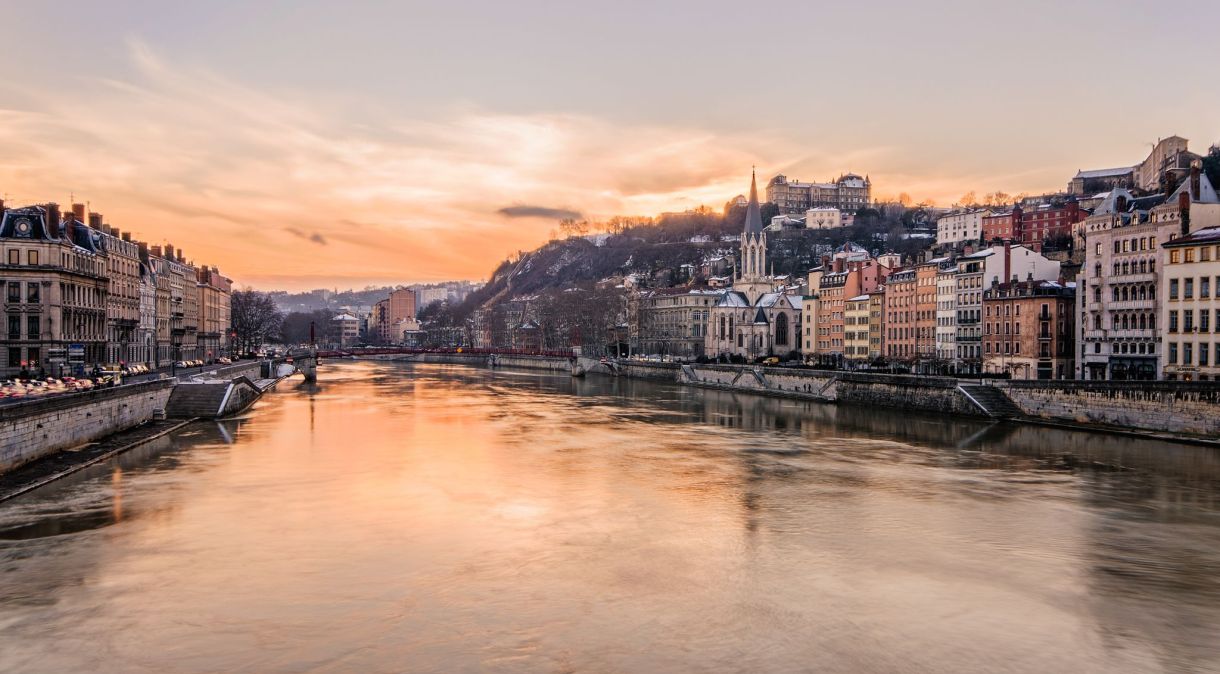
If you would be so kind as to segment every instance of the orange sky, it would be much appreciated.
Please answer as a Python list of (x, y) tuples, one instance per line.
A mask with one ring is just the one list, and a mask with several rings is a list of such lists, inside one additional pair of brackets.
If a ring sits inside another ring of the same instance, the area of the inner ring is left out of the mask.
[[(716, 207), (747, 189), (752, 164), (763, 181), (778, 171), (803, 180), (828, 180), (846, 171), (870, 174), (876, 196), (909, 195), (947, 206), (965, 193), (1061, 191), (1075, 170), (1137, 163), (1157, 137), (1180, 133), (1200, 152), (1220, 137), (1219, 95), (1183, 69), (1158, 70), (1157, 83), (1169, 94), (1132, 99), (1124, 87), (1055, 79), (1061, 68), (1084, 73), (1099, 45), (1127, 43), (1160, 16), (1050, 6), (1062, 20), (1036, 26), (997, 24), (1045, 47), (1031, 51), (998, 35), (963, 32), (952, 21), (974, 21), (977, 4), (958, 5), (946, 24), (928, 25), (916, 46), (897, 49), (913, 18), (901, 2), (866, 22), (876, 43), (851, 50), (859, 36), (834, 34), (819, 43), (846, 59), (757, 33), (758, 53), (744, 59), (737, 38), (775, 25), (766, 19), (700, 3), (700, 39), (670, 39), (692, 19), (689, 10), (607, 7), (597, 18), (606, 33), (589, 34), (589, 17), (536, 4), (482, 6), (487, 23), (470, 24), (460, 9), (411, 5), (346, 12), (334, 3), (303, 1), (286, 14), (255, 3), (179, 7), (118, 0), (113, 4), (79, 3), (55, 49), (30, 50), (16, 43), (0, 44), (0, 193), (10, 205), (86, 200), (112, 224), (154, 244), (171, 242), (198, 263), (218, 265), (241, 285), (291, 289), (482, 278), (506, 255), (544, 243), (556, 219), (505, 216), (502, 209), (577, 211), (589, 218), (652, 214), (705, 204)], [(11, 8), (5, 22), (14, 33), (36, 32), (55, 18), (53, 9), (35, 4)], [(1181, 64), (1206, 43), (1182, 33)], [(1073, 23), (1096, 25), (1097, 31), (1071, 31)], [(1133, 72), (1117, 80), (1148, 78), (1153, 73)], [(814, 14), (838, 9), (793, 8)]]

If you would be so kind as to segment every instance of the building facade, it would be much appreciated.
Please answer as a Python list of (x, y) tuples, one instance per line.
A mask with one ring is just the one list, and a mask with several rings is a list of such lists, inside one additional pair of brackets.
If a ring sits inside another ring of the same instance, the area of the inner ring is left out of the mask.
[(1220, 227), (1208, 227), (1163, 243), (1164, 259), (1163, 273), (1165, 280), (1160, 289), (1161, 307), (1159, 325), (1165, 343), (1159, 361), (1164, 380), (1215, 381), (1220, 375), (1220, 364), (1216, 361), (1220, 353), (1220, 282)]
[(1074, 377), (1074, 342), (1075, 288), (1052, 281), (1027, 280), (994, 284), (984, 292), (984, 372), (1019, 379), (1069, 379)]
[(967, 209), (949, 213), (937, 219), (937, 244), (942, 245), (951, 245), (969, 242), (979, 242), (983, 231), (982, 223), (984, 217), (990, 215), (992, 211), (985, 209)]
[(834, 208), (846, 213), (853, 214), (871, 204), (871, 182), (867, 176), (848, 173), (831, 182), (825, 183), (812, 183), (789, 179), (781, 174), (774, 176), (769, 182), (766, 189), (767, 201), (776, 204), (781, 213), (790, 214), (794, 213), (805, 214), (808, 210), (816, 208)]

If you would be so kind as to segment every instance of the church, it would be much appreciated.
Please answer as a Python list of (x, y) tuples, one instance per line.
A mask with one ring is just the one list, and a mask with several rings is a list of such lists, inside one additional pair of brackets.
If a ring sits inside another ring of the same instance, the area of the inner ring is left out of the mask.
[(751, 359), (772, 355), (782, 356), (799, 349), (801, 298), (776, 291), (776, 284), (767, 272), (767, 240), (762, 221), (755, 178), (752, 174), (744, 228), (740, 243), (740, 252), (731, 289), (722, 294), (710, 311), (704, 352), (709, 356), (736, 355)]

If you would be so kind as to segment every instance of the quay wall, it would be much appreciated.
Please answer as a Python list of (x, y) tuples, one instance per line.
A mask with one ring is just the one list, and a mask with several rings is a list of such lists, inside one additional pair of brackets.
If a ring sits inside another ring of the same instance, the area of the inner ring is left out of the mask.
[(0, 474), (28, 462), (59, 451), (93, 441), (151, 420), (155, 411), (165, 409), (174, 384), (172, 378), (85, 392), (52, 396), (0, 406)]
[(1034, 419), (1073, 424), (1149, 431), (1214, 439), (1220, 436), (1220, 382), (1113, 381), (1036, 381), (1004, 381), (996, 385), (1027, 415)]

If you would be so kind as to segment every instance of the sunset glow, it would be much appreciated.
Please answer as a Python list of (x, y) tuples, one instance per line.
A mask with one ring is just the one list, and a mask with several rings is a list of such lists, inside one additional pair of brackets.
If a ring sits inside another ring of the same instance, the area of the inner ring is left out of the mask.
[[(1023, 58), (995, 41), (953, 37), (954, 18), (919, 39), (944, 41), (956, 64), (933, 74), (922, 69), (937, 53), (909, 57), (885, 37), (904, 29), (898, 8), (877, 23), (876, 45), (839, 53), (846, 37), (818, 36), (835, 72), (827, 74), (815, 51), (795, 62), (789, 48), (758, 35), (743, 72), (737, 55), (707, 44), (659, 46), (651, 41), (659, 26), (631, 23), (629, 10), (599, 18), (632, 48), (616, 51), (607, 39), (572, 32), (594, 18), (527, 7), (496, 36), (477, 32), (451, 44), (454, 15), (435, 8), (366, 11), (339, 19), (320, 7), (301, 6), (290, 16), (232, 6), (148, 13), (146, 8), (121, 5), (105, 12), (87, 5), (54, 53), (0, 46), (0, 192), (9, 204), (85, 200), (112, 223), (152, 243), (172, 242), (198, 263), (217, 264), (242, 285), (291, 288), (484, 277), (501, 258), (544, 242), (562, 211), (592, 219), (721, 205), (744, 190), (751, 164), (765, 177), (780, 172), (807, 180), (826, 180), (849, 170), (870, 175), (878, 198), (902, 194), (948, 206), (969, 190), (1037, 193), (1058, 190), (1085, 161), (1103, 167), (1138, 161), (1157, 137), (1178, 133), (1202, 148), (1220, 138), (1213, 87), (1193, 86), (1168, 102), (1142, 106), (1134, 124), (1118, 113), (1133, 102), (1116, 91), (1090, 90), (1091, 103), (1082, 106), (1075, 86), (1009, 84), (1031, 76), (1060, 81), (1073, 62), (1089, 63), (1090, 33)], [(54, 23), (45, 9), (13, 8), (6, 22), (16, 34)], [(757, 18), (708, 28), (708, 42), (752, 33)], [(809, 87), (754, 87), (803, 72), (811, 74)], [(1190, 78), (1188, 71), (1156, 72), (1167, 93)], [(341, 48), (305, 48), (305, 44), (341, 44), (365, 31), (367, 42)], [(386, 23), (404, 27), (400, 40), (384, 44)], [(723, 64), (725, 79), (713, 88), (705, 75)], [(262, 20), (275, 35), (250, 33), (254, 20)], [(697, 86), (701, 93), (675, 105), (673, 97)], [(192, 22), (190, 40), (168, 27)], [(524, 101), (519, 88), (546, 91)], [(996, 81), (972, 79), (990, 70)], [(655, 18), (672, 23), (681, 11)], [(1055, 53), (1066, 60), (1048, 71)], [(700, 73), (684, 72), (693, 58)], [(485, 58), (495, 47), (504, 59)]]

